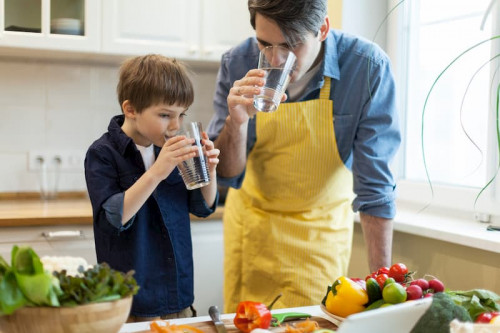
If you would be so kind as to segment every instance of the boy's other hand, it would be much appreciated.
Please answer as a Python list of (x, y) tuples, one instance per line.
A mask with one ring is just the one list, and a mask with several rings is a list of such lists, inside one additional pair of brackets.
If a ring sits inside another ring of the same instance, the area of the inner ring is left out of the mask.
[(207, 157), (208, 166), (210, 174), (214, 174), (216, 170), (216, 167), (219, 162), (218, 155), (219, 157), (220, 151), (220, 150), (215, 148), (213, 143), (209, 138), (206, 132), (203, 132), (202, 135), (203, 140), (202, 141), (203, 146), (204, 144), (205, 150), (205, 154)]
[(194, 143), (194, 139), (189, 139), (184, 136), (177, 136), (170, 138), (166, 141), (161, 150), (157, 159), (151, 168), (157, 175), (163, 179), (167, 178), (168, 176), (180, 162), (187, 160), (196, 156), (197, 154), (197, 147), (192, 145)]

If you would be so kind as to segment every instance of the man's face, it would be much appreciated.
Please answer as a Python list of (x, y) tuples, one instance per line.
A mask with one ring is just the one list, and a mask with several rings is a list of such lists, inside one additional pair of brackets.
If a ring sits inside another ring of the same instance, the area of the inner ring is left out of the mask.
[[(291, 82), (297, 81), (299, 79), (310, 69), (317, 57), (321, 48), (321, 43), (323, 39), (320, 32), (316, 37), (311, 33), (309, 33), (301, 44), (293, 46), (292, 49), (297, 58), (295, 71), (292, 73)], [(255, 19), (255, 28), (259, 49), (272, 45), (280, 45), (288, 48), (286, 41), (278, 25), (273, 21), (257, 13)]]

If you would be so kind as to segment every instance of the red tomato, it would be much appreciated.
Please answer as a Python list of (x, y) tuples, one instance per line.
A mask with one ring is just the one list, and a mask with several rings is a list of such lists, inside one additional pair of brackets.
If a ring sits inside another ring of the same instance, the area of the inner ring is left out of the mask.
[(392, 265), (389, 269), (389, 274), (388, 272), (389, 277), (390, 277), (394, 278), (396, 282), (404, 282), (406, 278), (406, 274), (408, 273), (408, 269), (405, 264), (401, 263), (397, 263)]
[(376, 275), (385, 274), (389, 274), (389, 267), (384, 267), (386, 266), (379, 268), (376, 273), (378, 274)]
[(366, 281), (370, 278), (376, 278), (377, 274), (377, 272), (373, 272), (365, 277), (365, 281)]
[(387, 280), (388, 276), (387, 274), (379, 274), (381, 275), (377, 275), (375, 278), (380, 287), (381, 290), (385, 289), (384, 288), (385, 281)]
[(476, 318), (475, 323), (490, 323), (491, 320), (495, 317), (499, 315), (500, 315), (500, 312), (486, 312), (482, 313)]

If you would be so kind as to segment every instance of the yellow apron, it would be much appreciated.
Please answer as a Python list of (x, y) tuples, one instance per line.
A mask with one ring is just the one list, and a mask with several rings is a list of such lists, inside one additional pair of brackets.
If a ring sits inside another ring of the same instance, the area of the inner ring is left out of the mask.
[(258, 113), (256, 117), (256, 143), (248, 157), (246, 173), (241, 189), (229, 189), (224, 216), (224, 312), (235, 312), (238, 302), (250, 300), (268, 304), (279, 293), (284, 294), (273, 308), (293, 307), (319, 304), (326, 293), (327, 288), (338, 276), (346, 274), (351, 252), (353, 215), (351, 208), (352, 198), (352, 174), (344, 165), (339, 155), (333, 128), (333, 102), (329, 99), (331, 79), (326, 77), (318, 99), (302, 102), (281, 104), (275, 113)]

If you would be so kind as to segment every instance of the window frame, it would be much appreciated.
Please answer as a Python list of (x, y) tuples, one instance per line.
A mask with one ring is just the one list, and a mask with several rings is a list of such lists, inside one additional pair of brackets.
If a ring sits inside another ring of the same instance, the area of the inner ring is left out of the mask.
[[(481, 194), (477, 200), (480, 189), (462, 186), (455, 186), (443, 185), (426, 181), (412, 181), (405, 179), (406, 132), (407, 118), (406, 114), (408, 97), (407, 93), (410, 57), (409, 46), (411, 37), (415, 37), (415, 32), (411, 30), (415, 23), (415, 16), (410, 15), (411, 12), (417, 12), (416, 7), (417, 0), (407, 0), (389, 15), (387, 22), (387, 52), (392, 61), (395, 79), (398, 87), (398, 101), (400, 112), (400, 121), (403, 141), (399, 152), (392, 165), (397, 182), (398, 202), (404, 202), (420, 206), (424, 209), (431, 207), (451, 211), (455, 214), (461, 214), (480, 221), (487, 219), (491, 221), (500, 220), (500, 171), (494, 180)], [(496, 119), (494, 107), (490, 105), (488, 136), (488, 147), (496, 147), (487, 149), (486, 158), (488, 175), (493, 174), (498, 167), (498, 149), (496, 139)], [(497, 1), (489, 15), (488, 20), (494, 20), (494, 35), (500, 35), (500, 0)], [(389, 11), (399, 4), (401, 0), (387, 0)], [(495, 43), (491, 55), (500, 53), (500, 43)], [(500, 69), (495, 78), (496, 86), (500, 81)], [(494, 67), (489, 75), (492, 79), (495, 74)]]

